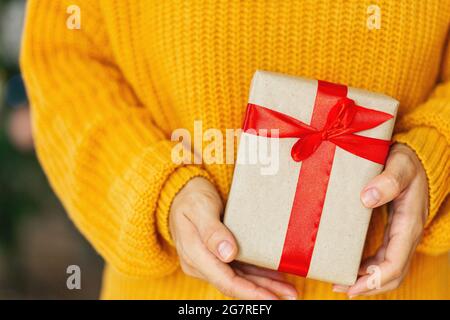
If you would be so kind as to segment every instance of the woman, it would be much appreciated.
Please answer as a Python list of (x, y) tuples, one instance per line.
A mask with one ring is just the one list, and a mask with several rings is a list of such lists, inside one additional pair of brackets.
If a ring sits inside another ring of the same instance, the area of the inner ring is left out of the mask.
[[(449, 168), (450, 158), (450, 52), (447, 48), (450, 17), (450, 0), (385, 1), (373, 10), (366, 1), (237, 1), (175, 1), (106, 1), (76, 0), (81, 16), (68, 16), (65, 11), (75, 1), (55, 0), (29, 0), (21, 61), (33, 109), (33, 124), (38, 155), (53, 187), (76, 225), (106, 261), (102, 298), (220, 298), (227, 297), (257, 299), (325, 299), (368, 296), (380, 299), (450, 298), (448, 290), (450, 234)], [(376, 208), (370, 227), (360, 279), (350, 288), (290, 276), (285, 278), (277, 272), (231, 263), (238, 251), (234, 237), (221, 222), (220, 217), (232, 177), (233, 165), (177, 165), (171, 159), (171, 132), (177, 128), (193, 128), (194, 120), (202, 120), (203, 128), (239, 128), (242, 122), (251, 75), (259, 69), (343, 83), (394, 96), (401, 103), (393, 146), (384, 172), (361, 191), (361, 199), (367, 207)], [(377, 265), (381, 273), (381, 288), (369, 289), (367, 285), (367, 265)], [(68, 28), (65, 20), (78, 18), (79, 28)], [(392, 204), (392, 215), (387, 219), (387, 202)]]

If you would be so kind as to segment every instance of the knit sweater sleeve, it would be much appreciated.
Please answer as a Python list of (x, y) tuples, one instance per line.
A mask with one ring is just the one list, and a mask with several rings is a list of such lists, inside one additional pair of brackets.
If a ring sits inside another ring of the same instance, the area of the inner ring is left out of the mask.
[(176, 254), (170, 242), (167, 218), (172, 199), (188, 180), (196, 176), (209, 177), (204, 170), (196, 166), (178, 166), (171, 161), (171, 141), (155, 126), (148, 108), (140, 102), (115, 63), (97, 6), (97, 1), (77, 1), (81, 10), (81, 30), (66, 28), (67, 8), (71, 3), (63, 0), (29, 0), (27, 7), (27, 16), (21, 56), (21, 65), (31, 103), (33, 127), (37, 154), (53, 188), (76, 225), (108, 263), (119, 271), (131, 276), (148, 277), (163, 276), (173, 271), (177, 266)]
[(423, 239), (417, 250), (430, 254), (439, 254), (450, 250), (450, 200), (448, 196), (450, 189), (450, 47), (448, 49), (444, 59), (441, 81), (436, 87), (427, 101), (400, 119), (398, 125), (398, 132), (394, 137), (395, 141), (403, 143), (409, 146), (416, 152), (424, 167), (428, 178), (429, 190), (429, 215)]

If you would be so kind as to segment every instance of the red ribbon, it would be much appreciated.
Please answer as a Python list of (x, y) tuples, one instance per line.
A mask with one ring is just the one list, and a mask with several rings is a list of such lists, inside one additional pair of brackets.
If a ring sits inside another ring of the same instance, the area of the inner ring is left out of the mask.
[(291, 155), (294, 161), (302, 163), (281, 258), (278, 270), (306, 276), (308, 272), (319, 226), (333, 162), (336, 146), (365, 159), (381, 164), (385, 163), (389, 151), (390, 141), (356, 135), (355, 133), (375, 127), (394, 117), (390, 114), (356, 105), (354, 101), (347, 97), (347, 87), (323, 81), (318, 81), (318, 87), (310, 126), (285, 114), (254, 104), (248, 104), (243, 130), (248, 133), (257, 134), (264, 128), (265, 136), (270, 137), (270, 129), (278, 129), (278, 138), (298, 138), (291, 150)]

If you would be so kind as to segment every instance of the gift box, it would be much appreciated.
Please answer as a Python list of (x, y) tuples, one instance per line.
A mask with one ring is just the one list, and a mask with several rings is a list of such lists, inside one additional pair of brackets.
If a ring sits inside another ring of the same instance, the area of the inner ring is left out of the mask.
[[(360, 192), (370, 180), (381, 172), (387, 156), (399, 101), (388, 96), (329, 82), (301, 78), (258, 70), (253, 77), (243, 129), (240, 139), (235, 170), (223, 221), (236, 238), (239, 249), (237, 260), (256, 265), (323, 281), (346, 285), (352, 285), (356, 280), (372, 210), (364, 207), (360, 199)], [(267, 159), (273, 160), (269, 167)]]

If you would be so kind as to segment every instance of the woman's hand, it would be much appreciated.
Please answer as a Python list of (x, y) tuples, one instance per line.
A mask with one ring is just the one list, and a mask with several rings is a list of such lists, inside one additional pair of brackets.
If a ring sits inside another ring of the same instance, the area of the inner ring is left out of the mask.
[[(395, 144), (391, 149), (384, 172), (372, 180), (363, 190), (361, 194), (361, 199), (364, 205), (369, 208), (376, 208), (391, 201), (389, 221), (385, 233), (383, 243), (374, 256), (364, 260), (360, 268), (360, 276), (356, 283), (350, 287), (335, 285), (333, 290), (337, 292), (346, 292), (350, 298), (361, 295), (371, 295), (383, 293), (398, 288), (407, 273), (413, 255), (420, 240), (428, 213), (428, 187), (426, 175), (423, 166), (412, 149), (402, 144)], [(378, 289), (368, 285), (373, 277), (368, 271), (369, 265), (377, 269), (376, 273), (381, 277)]]
[(239, 299), (276, 299), (280, 297), (286, 299), (296, 299), (297, 293), (293, 286), (283, 281), (283, 275), (275, 271), (242, 264), (228, 265), (235, 258), (238, 250), (236, 242), (232, 234), (220, 220), (224, 208), (220, 197), (214, 186), (207, 180), (203, 178), (194, 178), (179, 192), (172, 203), (170, 215), (170, 230), (177, 249), (182, 270), (188, 275), (205, 280), (210, 283), (227, 296)]

